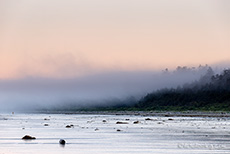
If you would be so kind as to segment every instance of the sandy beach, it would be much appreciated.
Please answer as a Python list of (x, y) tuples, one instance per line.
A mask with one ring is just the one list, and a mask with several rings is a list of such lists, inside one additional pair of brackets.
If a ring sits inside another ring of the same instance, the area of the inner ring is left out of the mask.
[[(188, 117), (179, 116), (143, 115), (113, 114), (47, 114), (16, 114), (1, 114), (0, 117), (0, 154), (18, 154), (27, 153), (40, 154), (51, 153), (60, 154), (64, 153), (71, 154), (75, 153), (80, 154), (94, 153), (103, 154), (113, 154), (118, 153), (123, 154), (143, 153), (148, 154), (152, 153), (173, 154), (182, 154), (186, 153), (193, 154), (218, 154), (229, 153), (230, 148), (230, 144), (229, 140), (230, 136), (230, 124), (229, 117), (209, 117), (205, 116), (195, 117), (186, 116)], [(24, 140), (20, 139), (25, 135), (30, 135), (37, 138), (34, 140)], [(64, 146), (59, 144), (59, 139), (63, 139), (67, 142)]]

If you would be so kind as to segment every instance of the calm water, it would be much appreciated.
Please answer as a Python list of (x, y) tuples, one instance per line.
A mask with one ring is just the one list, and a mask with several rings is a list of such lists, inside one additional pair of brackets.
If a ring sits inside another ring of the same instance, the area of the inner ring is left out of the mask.
[[(186, 153), (197, 154), (217, 154), (230, 153), (230, 118), (209, 118), (161, 117), (150, 117), (123, 115), (122, 116), (110, 115), (81, 115), (49, 114), (0, 114), (0, 154), (23, 154), (27, 153), (40, 154), (52, 153), (57, 154), (113, 154), (117, 153), (122, 154), (154, 154), (182, 154)], [(36, 137), (36, 140), (28, 141), (20, 140), (26, 134)], [(64, 147), (59, 145), (59, 139), (65, 139), (67, 143)], [(129, 123), (127, 124), (116, 124), (117, 121)], [(71, 128), (66, 128), (66, 125), (75, 125)], [(136, 124), (132, 123), (136, 121), (140, 122)], [(151, 120), (146, 120), (146, 118), (151, 118)]]

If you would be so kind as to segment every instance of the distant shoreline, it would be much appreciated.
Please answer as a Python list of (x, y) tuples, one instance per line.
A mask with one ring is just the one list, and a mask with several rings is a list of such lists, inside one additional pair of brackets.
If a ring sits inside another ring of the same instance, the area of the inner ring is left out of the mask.
[(47, 114), (76, 114), (101, 115), (125, 115), (142, 116), (151, 116), (176, 117), (230, 117), (230, 112), (212, 111), (179, 111), (181, 112), (175, 111), (41, 111), (37, 112), (32, 112), (30, 113)]

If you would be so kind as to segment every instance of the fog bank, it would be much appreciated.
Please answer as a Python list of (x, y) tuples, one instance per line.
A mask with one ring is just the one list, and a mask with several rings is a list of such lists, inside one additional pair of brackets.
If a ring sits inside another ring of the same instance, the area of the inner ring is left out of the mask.
[[(111, 72), (104, 72), (79, 78), (65, 79), (33, 78), (29, 77), (23, 79), (13, 80), (0, 80), (0, 103), (2, 111), (30, 111), (43, 108), (49, 109), (54, 108), (64, 107), (68, 108), (68, 105), (73, 104), (77, 107), (81, 108), (82, 107), (104, 105), (109, 106), (118, 103), (124, 103), (124, 100), (129, 100), (130, 97), (133, 100), (137, 100), (142, 97), (147, 93), (158, 89), (175, 87), (198, 80), (207, 72), (208, 66), (200, 66), (196, 68), (179, 67), (175, 70), (169, 71), (171, 70), (166, 69), (162, 71), (144, 71), (122, 72), (117, 71)], [(133, 102), (126, 101), (127, 105), (128, 104)]]

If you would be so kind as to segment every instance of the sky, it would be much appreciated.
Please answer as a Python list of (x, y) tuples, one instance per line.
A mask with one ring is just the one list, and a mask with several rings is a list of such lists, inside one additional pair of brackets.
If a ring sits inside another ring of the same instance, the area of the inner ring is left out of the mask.
[(15, 79), (28, 77), (63, 78), (70, 78), (93, 74), (100, 72), (119, 71), (145, 71), (158, 70), (166, 68), (174, 68), (179, 65), (187, 65), (212, 64), (230, 60), (230, 0), (111, 0), (7, 0), (0, 0), (0, 79)]
[[(137, 100), (148, 93), (159, 89), (176, 87), (197, 80), (206, 73), (207, 68), (205, 64), (212, 66), (230, 66), (230, 0), (224, 0), (0, 0), (0, 110), (10, 110), (52, 106), (71, 104), (82, 106), (91, 104), (112, 103), (127, 99), (133, 96)], [(175, 67), (180, 66), (188, 66), (192, 68), (201, 65), (205, 66), (187, 72), (175, 73)], [(169, 67), (169, 74), (161, 72)]]

